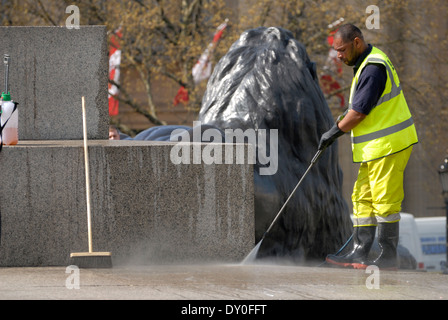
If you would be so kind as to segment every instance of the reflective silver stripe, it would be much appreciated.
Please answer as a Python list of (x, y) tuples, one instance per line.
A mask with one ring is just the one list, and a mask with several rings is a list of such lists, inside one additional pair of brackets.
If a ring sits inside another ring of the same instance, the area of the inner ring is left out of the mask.
[(359, 226), (370, 226), (377, 225), (377, 220), (375, 217), (359, 218), (353, 217), (353, 225), (354, 227)]
[(363, 135), (354, 137), (352, 137), (352, 143), (356, 144), (358, 143), (362, 143), (381, 138), (394, 133), (398, 132), (407, 128), (413, 125), (413, 119), (412, 117), (400, 123), (384, 129), (378, 131)]
[(394, 213), (396, 214), (391, 214), (387, 216), (383, 217), (384, 216), (376, 216), (378, 223), (382, 223), (393, 222), (399, 221), (401, 218), (401, 217), (400, 213)]
[[(390, 92), (379, 98), (379, 99), (376, 105), (377, 106), (396, 97), (400, 95), (402, 91), (401, 84), (397, 87), (394, 83)], [(393, 79), (392, 81), (394, 82)]]
[[(378, 102), (377, 103), (374, 107), (375, 107), (400, 95), (402, 91), (401, 84), (397, 85), (396, 85), (393, 73), (388, 63), (381, 59), (373, 57), (367, 58), (367, 63), (371, 62), (375, 63), (379, 63), (384, 64), (386, 68), (391, 82), (391, 91), (383, 96), (379, 98)], [(350, 101), (349, 105), (349, 109), (352, 109), (352, 104)], [(350, 100), (352, 100), (356, 90), (355, 89)], [(357, 82), (354, 87), (356, 88), (357, 84)]]
[(379, 98), (379, 99), (376, 105), (377, 106), (381, 104), (386, 101), (388, 101), (396, 97), (402, 92), (401, 84), (400, 83), (398, 87), (395, 82), (394, 76), (390, 67), (389, 64), (381, 59), (380, 59), (372, 57), (367, 59), (367, 62), (377, 62), (382, 63), (380, 62), (385, 62), (384, 65), (385, 65), (388, 72), (389, 78), (391, 81), (391, 91), (383, 96)]
[(391, 214), (387, 216), (383, 216), (377, 215), (373, 217), (369, 217), (361, 218), (353, 217), (353, 226), (371, 226), (376, 225), (379, 223), (398, 222), (401, 218), (401, 217), (400, 213), (394, 213), (396, 214)]

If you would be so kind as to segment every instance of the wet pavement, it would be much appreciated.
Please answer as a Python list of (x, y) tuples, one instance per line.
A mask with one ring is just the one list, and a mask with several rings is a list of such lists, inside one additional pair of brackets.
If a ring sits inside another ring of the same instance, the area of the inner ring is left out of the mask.
[(186, 300), (206, 301), (229, 300), (252, 300), (268, 302), (270, 300), (436, 300), (448, 300), (448, 276), (441, 273), (405, 271), (352, 270), (324, 267), (315, 267), (257, 264), (253, 265), (231, 264), (211, 264), (207, 265), (166, 265), (131, 267), (115, 267), (111, 269), (79, 269), (72, 267), (0, 268), (0, 300), (7, 300), (45, 300), (49, 299), (70, 300), (112, 299), (117, 300), (172, 300), (185, 301), (185, 306), (189, 305)]

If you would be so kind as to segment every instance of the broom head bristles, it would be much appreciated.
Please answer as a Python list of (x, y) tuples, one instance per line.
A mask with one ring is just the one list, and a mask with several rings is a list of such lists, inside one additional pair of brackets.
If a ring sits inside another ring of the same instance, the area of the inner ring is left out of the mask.
[(70, 258), (71, 264), (79, 267), (80, 268), (112, 268), (112, 257), (110, 252), (80, 252), (78, 253), (71, 253)]

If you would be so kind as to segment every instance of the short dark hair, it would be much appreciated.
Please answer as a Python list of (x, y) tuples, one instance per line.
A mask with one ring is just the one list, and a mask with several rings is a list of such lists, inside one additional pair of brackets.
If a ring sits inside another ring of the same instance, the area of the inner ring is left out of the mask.
[(360, 29), (354, 25), (352, 24), (345, 24), (341, 26), (340, 26), (335, 34), (334, 38), (339, 37), (345, 42), (349, 42), (353, 41), (356, 37), (361, 38), (359, 39), (364, 40), (363, 35)]

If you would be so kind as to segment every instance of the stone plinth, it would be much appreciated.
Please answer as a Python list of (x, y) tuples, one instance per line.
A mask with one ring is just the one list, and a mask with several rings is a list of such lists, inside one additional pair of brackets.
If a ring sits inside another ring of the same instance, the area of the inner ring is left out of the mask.
[[(89, 142), (89, 148), (93, 226), (93, 251), (111, 251), (114, 265), (130, 263), (135, 264), (207, 262), (239, 262), (250, 252), (254, 245), (253, 166), (248, 164), (173, 164), (169, 156), (174, 143), (139, 141), (118, 141), (97, 140)], [(87, 251), (87, 231), (84, 156), (82, 140), (60, 141), (22, 141), (16, 146), (4, 146), (0, 156), (1, 179), (0, 200), (1, 227), (0, 266), (35, 266), (68, 265), (70, 252)]]
[(108, 114), (108, 53), (106, 31), (106, 26), (83, 26), (78, 29), (68, 29), (64, 27), (0, 27), (0, 57), (2, 62), (0, 68), (0, 91), (5, 91), (3, 55), (10, 54), (9, 75), (9, 89), (12, 99), (19, 103), (19, 140), (60, 140), (83, 139), (82, 126), (81, 97), (86, 96), (87, 129), (89, 139), (107, 139), (109, 119)]

